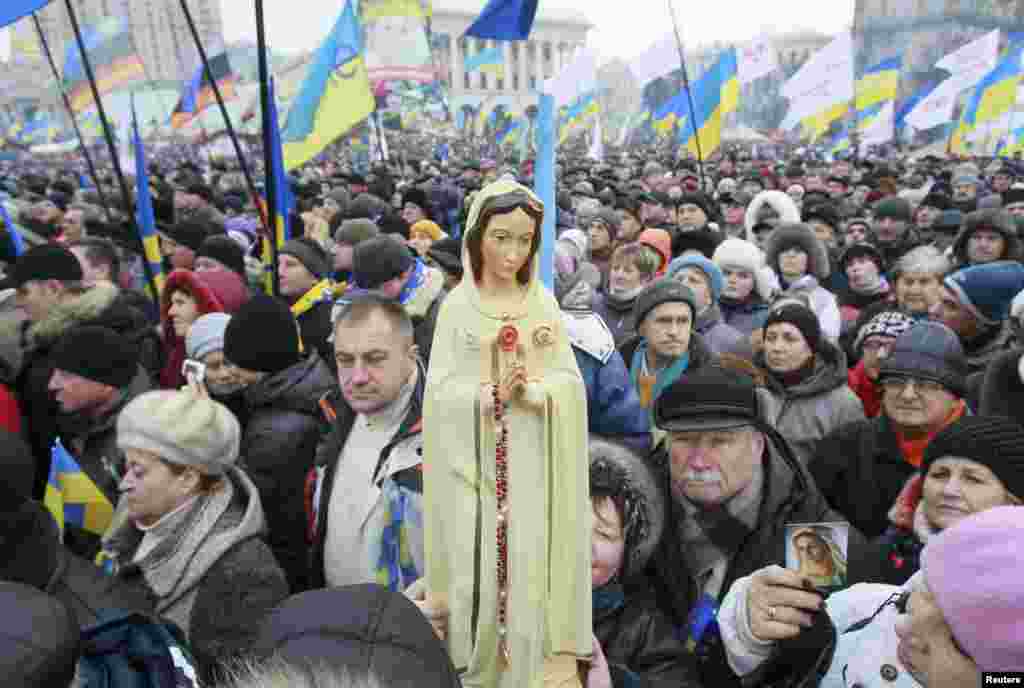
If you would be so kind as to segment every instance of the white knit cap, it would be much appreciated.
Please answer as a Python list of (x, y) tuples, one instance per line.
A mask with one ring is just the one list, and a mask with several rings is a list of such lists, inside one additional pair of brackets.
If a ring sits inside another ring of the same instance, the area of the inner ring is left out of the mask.
[(200, 397), (190, 390), (163, 390), (147, 392), (135, 398), (120, 413), (117, 420), (117, 445), (120, 450), (134, 449), (152, 452), (168, 463), (191, 467), (210, 475), (221, 475), (236, 462), (239, 452), (241, 430), (237, 419), (225, 406), (213, 400)]

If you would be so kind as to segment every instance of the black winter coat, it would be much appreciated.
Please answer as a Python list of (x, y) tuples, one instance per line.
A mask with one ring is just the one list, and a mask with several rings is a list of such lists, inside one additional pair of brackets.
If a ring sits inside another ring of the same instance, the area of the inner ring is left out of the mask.
[(104, 284), (98, 284), (52, 308), (45, 319), (28, 326), (24, 334), (25, 353), (22, 367), (16, 382), (16, 388), (26, 422), (25, 436), (36, 460), (37, 469), (33, 497), (42, 500), (49, 471), (51, 445), (57, 436), (59, 408), (48, 386), (53, 370), (51, 351), (60, 339), (72, 329), (84, 325), (97, 325), (110, 328), (137, 346), (140, 351), (140, 364), (151, 375), (161, 367), (162, 345), (152, 323), (139, 311), (130, 305), (115, 286)]
[(282, 371), (265, 378), (243, 392), (249, 419), (243, 432), (240, 456), (242, 465), (257, 487), (264, 509), (268, 530), (267, 542), (285, 573), (292, 592), (301, 592), (309, 587), (305, 532), (303, 489), (305, 476), (313, 465), (317, 447), (326, 428), (320, 412), (319, 401), (335, 387), (335, 380), (319, 356), (313, 355)]
[(594, 634), (600, 643), (608, 664), (614, 688), (694, 688), (700, 685), (696, 663), (676, 634), (672, 624), (666, 615), (658, 608), (656, 599), (650, 592), (632, 594), (616, 604), (600, 608), (596, 603), (593, 612)]
[(820, 441), (808, 468), (829, 504), (868, 538), (880, 537), (890, 526), (887, 515), (903, 487), (917, 469), (904, 459), (895, 431), (885, 414), (873, 418), (839, 428)]
[(300, 330), (304, 351), (309, 356), (315, 351), (333, 374), (334, 366), (334, 351), (333, 346), (328, 340), (332, 333), (333, 329), (331, 318), (333, 303), (329, 301), (322, 301), (296, 318)]
[[(764, 494), (755, 529), (739, 547), (729, 563), (718, 600), (719, 604), (735, 580), (749, 575), (769, 565), (784, 565), (786, 558), (786, 544), (785, 531), (787, 524), (836, 521), (845, 520), (831, 509), (806, 469), (801, 466), (788, 448), (780, 448), (772, 437), (767, 437), (763, 460), (765, 469)], [(649, 570), (659, 602), (659, 607), (669, 613), (678, 633), (686, 636), (689, 616), (700, 598), (701, 592), (697, 582), (689, 571), (681, 548), (677, 513), (682, 509), (671, 502), (668, 506), (667, 526), (661, 545), (654, 555)], [(728, 666), (720, 639), (713, 637), (696, 650), (703, 686), (739, 686), (739, 680)], [(668, 482), (667, 456), (662, 444), (652, 457), (664, 478)], [(851, 526), (849, 533), (849, 551), (851, 555), (864, 546), (864, 537)], [(850, 567), (847, 572), (851, 580), (860, 580), (862, 573)]]

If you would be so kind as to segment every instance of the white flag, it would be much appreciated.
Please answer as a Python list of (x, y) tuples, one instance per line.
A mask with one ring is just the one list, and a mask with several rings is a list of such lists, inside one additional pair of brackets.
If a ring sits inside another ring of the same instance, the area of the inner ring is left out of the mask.
[(854, 96), (854, 66), (852, 37), (850, 31), (843, 31), (833, 41), (816, 53), (802, 66), (800, 70), (783, 85), (782, 93), (789, 101), (789, 111), (786, 117), (787, 121), (798, 121), (808, 116), (819, 112), (842, 101), (851, 100)]
[(894, 104), (891, 100), (886, 102), (877, 116), (869, 123), (867, 127), (860, 132), (862, 144), (873, 145), (887, 143), (893, 139), (894, 133)]
[(670, 73), (680, 67), (678, 44), (673, 33), (669, 34), (654, 43), (641, 54), (629, 61), (628, 66), (641, 88), (649, 82)]
[(600, 118), (595, 118), (595, 123), (592, 134), (593, 138), (590, 148), (588, 152), (588, 157), (597, 161), (603, 161), (604, 153), (603, 139)]
[(775, 50), (770, 37), (766, 35), (761, 35), (742, 46), (737, 46), (737, 66), (740, 85), (749, 83), (769, 74), (778, 68), (777, 54)]
[(949, 54), (936, 63), (936, 67), (951, 72), (950, 80), (954, 81), (958, 86), (959, 91), (975, 85), (989, 72), (995, 68), (997, 60), (1000, 31), (997, 29)]
[(959, 93), (963, 90), (956, 79), (950, 78), (943, 82), (926, 97), (918, 103), (914, 107), (905, 117), (906, 123), (919, 130), (924, 130), (951, 121), (956, 100)]
[(565, 66), (559, 74), (545, 82), (543, 91), (554, 96), (556, 108), (568, 105), (583, 94), (596, 90), (598, 85), (597, 76), (597, 57), (592, 51), (584, 47), (578, 51), (572, 62)]

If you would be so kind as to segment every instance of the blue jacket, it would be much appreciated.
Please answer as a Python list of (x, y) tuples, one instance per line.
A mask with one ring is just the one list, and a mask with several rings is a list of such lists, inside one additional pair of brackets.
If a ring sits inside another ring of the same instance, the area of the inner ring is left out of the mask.
[(628, 371), (615, 345), (612, 335), (603, 319), (594, 312), (563, 312), (563, 317), (581, 375), (586, 387), (588, 406), (588, 428), (591, 433), (618, 439), (645, 454), (650, 450), (650, 429), (647, 411), (641, 407), (637, 393), (630, 380)]

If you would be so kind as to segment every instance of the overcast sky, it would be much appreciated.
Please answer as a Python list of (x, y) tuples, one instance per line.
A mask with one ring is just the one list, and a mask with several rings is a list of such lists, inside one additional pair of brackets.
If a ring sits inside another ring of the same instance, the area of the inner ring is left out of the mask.
[[(628, 58), (640, 53), (645, 47), (671, 29), (667, 1), (673, 1), (684, 41), (689, 45), (720, 40), (744, 40), (766, 30), (788, 31), (799, 28), (813, 29), (826, 33), (835, 32), (852, 23), (854, 0), (657, 0), (600, 0), (576, 3), (571, 0), (540, 0), (541, 7), (563, 8), (576, 7), (582, 10), (595, 26), (589, 37), (590, 44), (605, 59), (613, 57)], [(275, 50), (291, 53), (313, 49), (331, 25), (344, 5), (344, 0), (265, 0), (264, 4), (268, 41)], [(226, 40), (230, 42), (241, 39), (255, 40), (255, 23), (252, 0), (221, 0)], [(6, 31), (0, 32), (0, 56), (6, 58), (10, 49)], [(444, 0), (435, 0), (435, 6), (444, 6)]]

